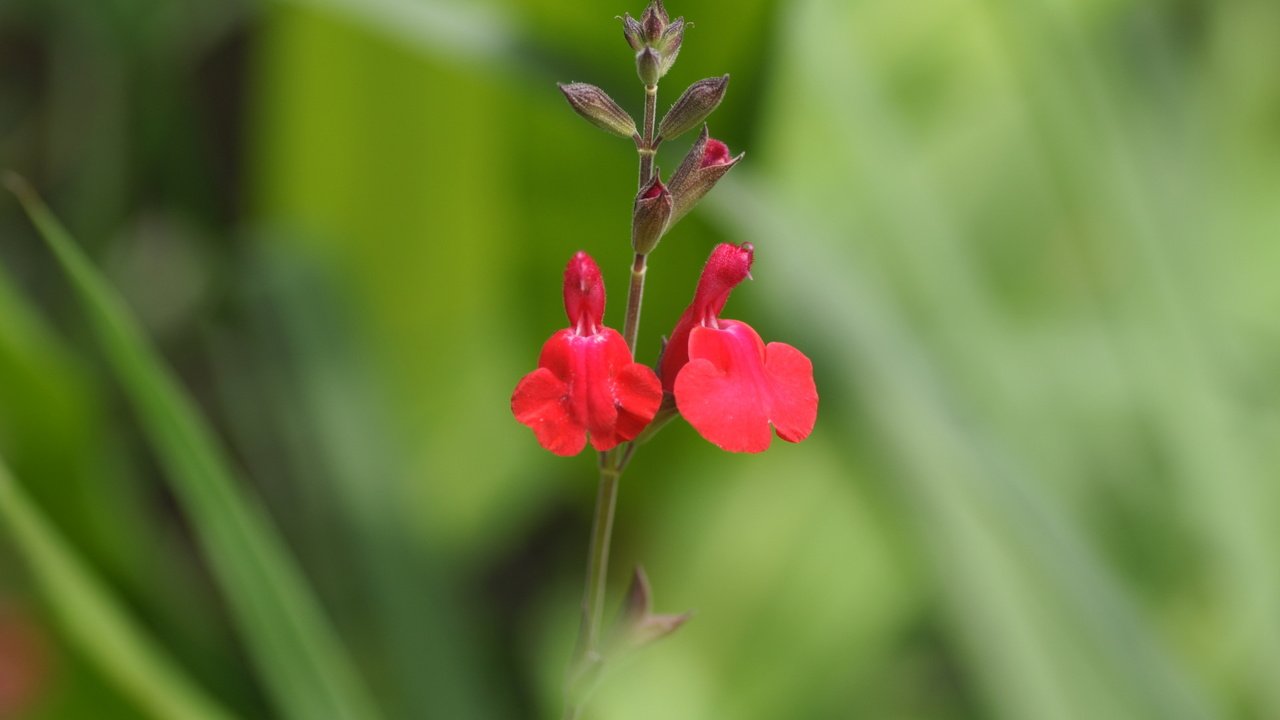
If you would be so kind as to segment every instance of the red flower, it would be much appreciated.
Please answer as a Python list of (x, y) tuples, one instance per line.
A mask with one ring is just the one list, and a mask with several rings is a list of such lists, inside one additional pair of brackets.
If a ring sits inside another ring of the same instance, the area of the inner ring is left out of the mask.
[(694, 299), (678, 322), (665, 350), (661, 368), (664, 389), (673, 393), (680, 413), (703, 437), (723, 449), (734, 452), (760, 452), (768, 448), (772, 437), (771, 424), (783, 440), (797, 443), (809, 435), (815, 425), (818, 399), (810, 360), (794, 347), (777, 341), (766, 345), (750, 326), (739, 321), (718, 318), (733, 288), (750, 275), (754, 247), (748, 242), (740, 246), (721, 244), (714, 249), (700, 277)]
[(525, 376), (516, 387), (511, 400), (512, 411), (518, 421), (530, 427), (543, 447), (559, 456), (576, 455), (585, 447), (588, 435), (595, 450), (606, 451), (637, 436), (652, 419), (661, 402), (662, 389), (652, 369), (634, 362), (628, 345), (617, 331), (603, 326), (605, 291), (599, 266), (584, 252), (578, 252), (567, 265), (564, 278), (564, 303), (571, 326), (553, 334), (540, 351), (539, 368)]

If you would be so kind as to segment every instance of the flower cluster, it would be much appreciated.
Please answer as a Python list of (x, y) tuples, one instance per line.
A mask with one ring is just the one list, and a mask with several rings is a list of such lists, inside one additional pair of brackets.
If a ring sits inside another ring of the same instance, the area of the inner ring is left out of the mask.
[[(576, 253), (565, 272), (564, 296), (570, 327), (556, 332), (543, 346), (537, 369), (520, 380), (510, 402), (516, 419), (531, 428), (541, 446), (559, 455), (577, 455), (588, 442), (601, 453), (638, 440), (648, 425), (678, 412), (707, 440), (730, 452), (761, 452), (769, 447), (774, 430), (785, 441), (798, 442), (809, 435), (815, 423), (818, 399), (810, 359), (787, 343), (767, 343), (746, 323), (719, 317), (733, 289), (749, 276), (755, 253), (752, 244), (716, 246), (706, 264), (691, 302), (669, 337), (655, 372), (633, 359), (647, 259), (662, 239), (744, 156), (733, 156), (724, 142), (711, 137), (704, 122), (725, 97), (729, 75), (707, 78), (689, 85), (658, 123), (654, 111), (658, 83), (678, 56), (687, 26), (682, 18), (671, 20), (661, 0), (652, 0), (638, 19), (622, 16), (624, 37), (635, 54), (636, 71), (645, 89), (645, 113), (642, 127), (602, 89), (584, 82), (559, 85), (571, 107), (596, 127), (634, 141), (640, 160), (640, 188), (633, 201), (631, 242), (635, 255), (624, 332), (604, 327), (604, 283), (598, 266), (584, 251)], [(703, 130), (665, 184), (653, 163), (659, 145), (701, 125)], [(611, 461), (619, 471), (626, 461)]]
[[(632, 51), (644, 95), (644, 118), (640, 124), (601, 88), (579, 81), (558, 86), (573, 110), (599, 129), (634, 142), (639, 166), (638, 190), (632, 201), (630, 282), (621, 332), (605, 325), (605, 286), (599, 266), (582, 250), (571, 258), (563, 276), (563, 298), (569, 326), (555, 332), (543, 345), (537, 368), (520, 379), (510, 400), (514, 418), (531, 429), (540, 446), (560, 456), (577, 455), (589, 444), (598, 452), (599, 479), (577, 644), (566, 682), (566, 718), (578, 718), (605, 662), (674, 632), (690, 615), (654, 613), (649, 585), (642, 568), (637, 568), (624, 610), (610, 634), (602, 632), (611, 528), (620, 477), (639, 446), (678, 414), (705, 439), (726, 451), (756, 453), (768, 449), (775, 433), (785, 441), (800, 442), (815, 428), (818, 400), (811, 361), (796, 348), (781, 342), (765, 343), (750, 324), (721, 316), (733, 289), (750, 277), (756, 249), (749, 243), (716, 245), (704, 266), (691, 302), (676, 324), (652, 368), (634, 359), (649, 259), (667, 233), (744, 157), (710, 135), (705, 121), (724, 99), (730, 76), (707, 77), (688, 86), (659, 121), (656, 110), (658, 85), (681, 51), (687, 26), (682, 17), (672, 21), (661, 0), (651, 0), (638, 19), (623, 15), (623, 35)], [(674, 172), (665, 179), (654, 163), (660, 145), (700, 126), (701, 131)]]
[(589, 437), (594, 449), (604, 451), (636, 438), (657, 414), (664, 395), (672, 399), (679, 413), (708, 441), (731, 452), (761, 452), (771, 444), (771, 427), (786, 441), (798, 442), (809, 435), (815, 423), (818, 399), (811, 361), (797, 349), (780, 341), (766, 344), (748, 323), (719, 317), (733, 289), (750, 275), (755, 251), (753, 245), (718, 244), (705, 265), (692, 300), (671, 333), (660, 363), (661, 383), (651, 368), (635, 362), (620, 333), (603, 325), (605, 291), (599, 267), (585, 252), (577, 252), (565, 270), (564, 295), (570, 326), (553, 334), (543, 347), (537, 369), (521, 379), (512, 398), (512, 411), (520, 422), (530, 427), (543, 447), (559, 455), (574, 455), (583, 449)]

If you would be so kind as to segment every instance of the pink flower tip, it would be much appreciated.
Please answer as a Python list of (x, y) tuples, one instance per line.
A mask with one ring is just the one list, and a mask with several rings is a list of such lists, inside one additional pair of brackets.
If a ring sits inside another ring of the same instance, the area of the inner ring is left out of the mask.
[(721, 141), (712, 138), (708, 138), (703, 149), (703, 154), (700, 165), (701, 168), (727, 164), (731, 161), (730, 151), (727, 145)]
[(659, 177), (655, 174), (653, 180), (644, 190), (641, 195), (641, 200), (651, 200), (659, 197), (667, 190), (661, 181)]

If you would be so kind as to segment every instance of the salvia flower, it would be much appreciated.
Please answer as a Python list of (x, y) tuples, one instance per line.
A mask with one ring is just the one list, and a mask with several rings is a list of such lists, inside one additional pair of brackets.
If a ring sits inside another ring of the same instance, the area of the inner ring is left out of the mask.
[(616, 330), (603, 326), (605, 291), (600, 268), (588, 254), (579, 251), (569, 262), (564, 275), (564, 304), (571, 326), (552, 334), (541, 350), (537, 369), (522, 378), (510, 399), (512, 411), (518, 421), (532, 429), (540, 445), (559, 456), (577, 455), (585, 446), (588, 436), (594, 449), (604, 451), (636, 437), (652, 419), (661, 402), (663, 390), (653, 370), (634, 361), (625, 340)]
[(734, 287), (749, 276), (755, 250), (749, 242), (741, 245), (719, 244), (713, 251), (701, 275), (694, 299), (681, 317), (666, 346), (660, 368), (664, 390), (673, 393), (679, 413), (707, 440), (730, 452), (761, 452), (770, 446), (773, 427), (784, 441), (798, 442), (810, 435), (816, 420), (818, 399), (811, 361), (795, 347), (779, 342), (764, 343), (754, 329), (745, 323), (718, 317)]

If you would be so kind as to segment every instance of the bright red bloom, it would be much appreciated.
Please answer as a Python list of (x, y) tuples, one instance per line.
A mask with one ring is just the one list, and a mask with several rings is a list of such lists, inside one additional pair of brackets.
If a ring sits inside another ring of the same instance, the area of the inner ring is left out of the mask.
[(772, 439), (771, 424), (783, 440), (797, 443), (809, 435), (816, 421), (818, 398), (810, 360), (794, 347), (777, 341), (766, 345), (750, 326), (739, 321), (718, 318), (733, 288), (750, 275), (754, 247), (748, 242), (740, 246), (721, 244), (714, 249), (700, 277), (694, 299), (679, 320), (665, 350), (661, 368), (664, 389), (673, 393), (680, 413), (702, 436), (723, 449), (734, 452), (760, 452), (768, 448)]
[(511, 400), (512, 411), (518, 421), (530, 427), (543, 447), (558, 455), (567, 456), (578, 454), (584, 448), (589, 434), (593, 448), (603, 451), (636, 437), (653, 418), (661, 402), (662, 388), (653, 370), (634, 361), (626, 342), (617, 331), (603, 326), (605, 291), (599, 266), (584, 252), (578, 252), (567, 265), (564, 278), (564, 303), (571, 326), (553, 334), (540, 351), (539, 368), (525, 376), (516, 387)]

